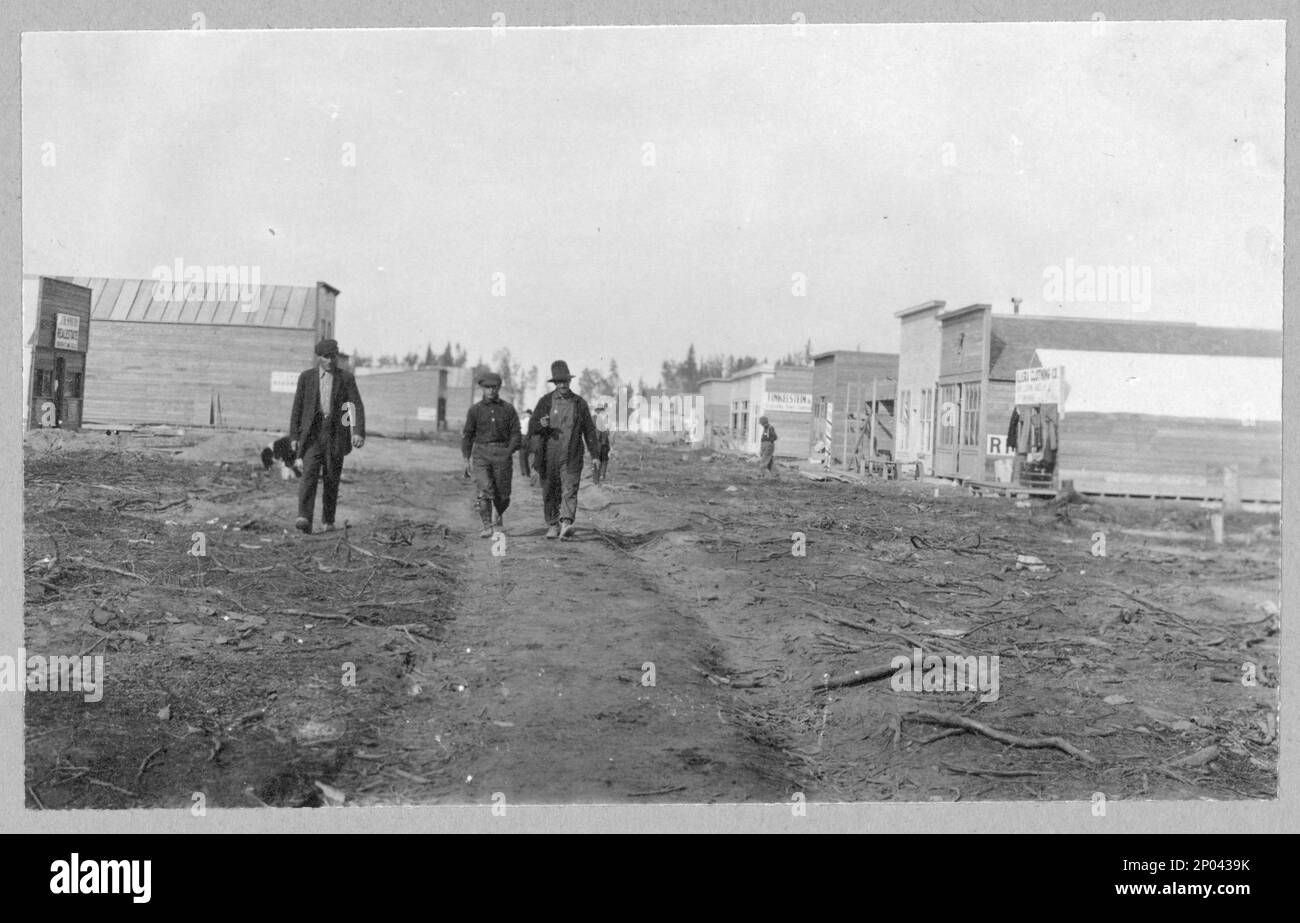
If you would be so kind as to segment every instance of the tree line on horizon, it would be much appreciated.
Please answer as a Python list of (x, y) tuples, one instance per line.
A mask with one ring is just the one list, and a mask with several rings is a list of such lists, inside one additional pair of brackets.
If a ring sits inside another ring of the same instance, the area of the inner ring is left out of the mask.
[[(661, 393), (698, 393), (702, 382), (711, 378), (724, 378), (769, 361), (767, 357), (717, 353), (698, 359), (693, 342), (682, 361), (667, 359), (662, 362), (659, 381), (653, 386), (640, 377), (633, 387), (635, 393), (645, 396)], [(431, 367), (464, 367), (468, 365), (468, 352), (461, 344), (448, 342), (441, 353), (435, 353), (428, 342), (423, 358), (415, 351), (400, 357), (396, 354), (373, 356), (357, 352), (351, 356), (355, 368), (388, 368), (414, 370)], [(535, 365), (525, 369), (508, 348), (496, 350), (489, 365), (480, 357), (470, 368), (474, 379), (484, 372), (493, 371), (501, 376), (503, 394), (508, 395), (522, 408), (523, 397), (539, 385), (540, 369)], [(613, 394), (618, 387), (633, 385), (620, 376), (617, 361), (611, 358), (607, 371), (585, 366), (576, 376), (574, 390), (586, 399)], [(776, 361), (777, 365), (812, 366), (812, 344), (809, 338), (801, 352), (790, 351)]]

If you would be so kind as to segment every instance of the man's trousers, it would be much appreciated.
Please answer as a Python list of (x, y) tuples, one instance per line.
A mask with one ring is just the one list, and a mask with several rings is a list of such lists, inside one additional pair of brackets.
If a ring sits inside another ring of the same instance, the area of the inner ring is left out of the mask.
[(513, 473), (512, 456), (505, 445), (476, 443), (472, 450), (471, 459), (480, 513), (485, 523), (491, 520), (493, 506), (497, 515), (503, 514), (510, 505)]
[(340, 454), (336, 456), (329, 451), (327, 441), (317, 434), (304, 449), (300, 446), (303, 465), (302, 479), (299, 484), (299, 505), (298, 516), (306, 519), (309, 523), (313, 521), (318, 479), (323, 481), (322, 511), (321, 520), (325, 525), (334, 523), (344, 456)]
[(576, 461), (563, 461), (548, 459), (543, 477), (543, 504), (545, 521), (548, 526), (557, 525), (561, 519), (573, 522), (576, 518), (578, 493), (582, 471), (583, 460), (580, 455)]

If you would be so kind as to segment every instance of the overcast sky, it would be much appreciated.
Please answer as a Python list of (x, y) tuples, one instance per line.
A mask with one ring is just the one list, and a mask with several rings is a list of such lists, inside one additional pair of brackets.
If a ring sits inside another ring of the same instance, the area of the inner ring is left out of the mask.
[[(345, 350), (401, 353), (460, 340), (475, 360), (506, 345), (529, 365), (564, 357), (576, 371), (616, 359), (624, 373), (656, 381), (661, 360), (696, 350), (776, 357), (795, 348), (897, 350), (896, 310), (937, 297), (953, 306), (1024, 298), (1024, 311), (1280, 328), (1284, 63), (1282, 23), (1000, 24), (699, 27), (474, 30), (27, 34), (22, 59), (24, 272), (149, 278), (157, 265), (258, 265), (263, 283), (329, 282), (339, 289), (337, 334)], [(1044, 272), (1127, 265), (1151, 274), (1150, 304), (1046, 300)]]

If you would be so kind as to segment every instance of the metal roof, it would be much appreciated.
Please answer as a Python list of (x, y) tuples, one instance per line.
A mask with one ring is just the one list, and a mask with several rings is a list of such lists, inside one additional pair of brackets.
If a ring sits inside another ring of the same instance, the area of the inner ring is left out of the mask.
[(1189, 355), (1077, 350), (1037, 349), (1037, 363), (1044, 367), (1064, 366), (1064, 411), (1068, 413), (1123, 413), (1185, 418), (1218, 419), (1276, 422), (1281, 420), (1282, 358), (1221, 355)]
[(1245, 328), (1199, 326), (1191, 323), (1096, 319), (994, 314), (992, 320), (989, 378), (995, 380), (1014, 380), (1016, 370), (1031, 367), (1035, 350), (1045, 349), (1181, 355), (1262, 357), (1278, 358), (1282, 356), (1282, 331)]
[[(233, 282), (229, 285), (208, 284), (181, 291), (184, 300), (173, 300), (158, 295), (175, 295), (156, 279), (127, 279), (51, 276), (90, 288), (92, 293), (91, 321), (124, 321), (213, 325), (274, 327), (290, 329), (315, 329), (317, 325), (317, 286), (259, 285), (245, 288), (245, 300), (241, 302), (239, 286)], [(337, 291), (325, 283), (318, 285), (337, 295)]]

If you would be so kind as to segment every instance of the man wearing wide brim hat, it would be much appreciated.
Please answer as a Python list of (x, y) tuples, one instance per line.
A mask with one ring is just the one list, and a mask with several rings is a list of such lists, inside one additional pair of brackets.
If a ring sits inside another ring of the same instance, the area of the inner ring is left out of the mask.
[(322, 523), (326, 531), (333, 530), (344, 457), (354, 448), (361, 449), (365, 440), (364, 408), (354, 376), (337, 362), (342, 356), (334, 339), (325, 338), (316, 344), (317, 365), (301, 373), (296, 386), (289, 431), (290, 444), (294, 454), (302, 460), (303, 468), (299, 489), (299, 508), (295, 527), (306, 533), (311, 533), (318, 481), (323, 473)]
[(513, 473), (512, 456), (522, 443), (519, 417), (513, 406), (500, 399), (501, 376), (490, 371), (479, 376), (477, 383), (483, 389), (483, 398), (470, 408), (462, 435), (462, 453), (465, 460), (465, 478), (474, 477), (477, 490), (477, 507), (483, 526), (480, 537), (489, 537), (503, 529), (503, 515), (510, 504)]
[(535, 472), (543, 482), (543, 506), (548, 538), (568, 538), (572, 532), (577, 510), (577, 499), (584, 459), (583, 443), (594, 456), (599, 453), (599, 436), (586, 400), (571, 391), (570, 384), (573, 377), (565, 361), (559, 360), (552, 363), (550, 380), (556, 388), (540, 399), (531, 416), (528, 433), (529, 447), (534, 459)]

